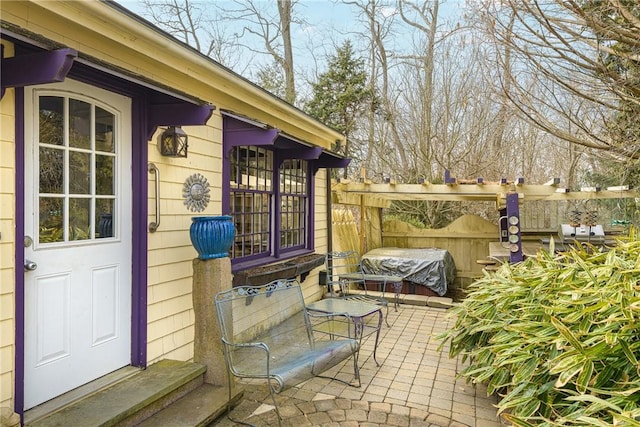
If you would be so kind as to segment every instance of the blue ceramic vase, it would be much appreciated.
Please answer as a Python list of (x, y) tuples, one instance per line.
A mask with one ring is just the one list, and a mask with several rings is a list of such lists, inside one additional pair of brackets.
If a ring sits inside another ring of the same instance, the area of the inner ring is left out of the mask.
[(190, 229), (190, 237), (192, 244), (198, 253), (198, 258), (203, 260), (227, 257), (235, 236), (235, 230), (231, 216), (201, 216), (199, 217), (192, 217), (192, 223)]

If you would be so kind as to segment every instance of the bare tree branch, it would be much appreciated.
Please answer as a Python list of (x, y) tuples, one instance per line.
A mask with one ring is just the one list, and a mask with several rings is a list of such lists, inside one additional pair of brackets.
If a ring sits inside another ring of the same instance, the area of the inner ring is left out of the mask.
[[(516, 64), (507, 84), (514, 89), (506, 93), (509, 100), (517, 107), (521, 114), (546, 131), (572, 144), (614, 153), (623, 157), (637, 158), (640, 145), (640, 137), (630, 138), (630, 132), (621, 132), (615, 121), (620, 117), (637, 114), (640, 106), (640, 80), (638, 76), (640, 69), (640, 20), (637, 9), (632, 10), (619, 0), (590, 1), (562, 0), (506, 0), (499, 6), (487, 3), (483, 11), (489, 24), (487, 28), (498, 44), (509, 48)], [(531, 91), (531, 82), (537, 86), (537, 90)], [(515, 18), (515, 25), (508, 23)]]

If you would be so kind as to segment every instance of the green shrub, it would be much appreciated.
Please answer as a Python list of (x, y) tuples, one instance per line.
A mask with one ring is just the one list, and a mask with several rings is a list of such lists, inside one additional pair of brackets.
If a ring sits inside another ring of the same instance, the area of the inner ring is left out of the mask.
[(438, 337), (443, 340), (441, 349), (448, 344), (450, 357), (461, 356), (467, 363), (460, 375), (475, 383), (486, 383), (490, 394), (496, 393), (499, 397), (498, 409), (504, 418), (518, 426), (540, 425), (545, 426), (640, 426), (640, 271), (640, 243), (633, 233), (607, 252), (585, 245), (557, 255), (540, 251), (536, 257), (514, 265), (503, 264), (496, 273), (487, 273), (473, 284), (467, 298), (450, 312), (456, 317), (455, 327)]
[(384, 216), (385, 221), (401, 221), (409, 224), (416, 228), (423, 229), (427, 229), (426, 225), (413, 215), (409, 213), (391, 213)]

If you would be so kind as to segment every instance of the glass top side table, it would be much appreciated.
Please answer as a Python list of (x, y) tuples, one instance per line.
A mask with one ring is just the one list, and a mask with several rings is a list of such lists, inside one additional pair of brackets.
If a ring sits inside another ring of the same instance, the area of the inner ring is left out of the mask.
[[(374, 304), (353, 300), (347, 300), (336, 298), (328, 298), (307, 304), (306, 309), (311, 312), (326, 314), (346, 315), (352, 319), (354, 327), (354, 337), (360, 345), (363, 338), (375, 333), (373, 356), (376, 365), (381, 366), (377, 360), (376, 354), (383, 317), (382, 310), (380, 306)], [(370, 324), (366, 323), (366, 319), (370, 316), (374, 316), (376, 313), (378, 316), (377, 321)], [(331, 335), (341, 335), (333, 329), (330, 331), (325, 330), (320, 332), (327, 333)]]

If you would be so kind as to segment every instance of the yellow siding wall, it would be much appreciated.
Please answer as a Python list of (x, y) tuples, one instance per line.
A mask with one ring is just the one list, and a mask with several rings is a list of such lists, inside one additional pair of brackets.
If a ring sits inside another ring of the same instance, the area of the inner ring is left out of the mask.
[[(15, 200), (14, 196), (15, 182), (15, 134), (14, 130), (15, 122), (15, 105), (14, 90), (9, 88), (0, 102), (0, 249), (0, 407), (13, 407), (14, 369), (15, 336), (14, 332), (15, 324), (14, 318), (15, 296), (14, 268), (15, 238)], [(5, 48), (5, 56), (13, 56), (13, 46), (8, 43), (2, 42)]]
[[(160, 128), (149, 143), (149, 153), (148, 160), (158, 166), (160, 178), (160, 204), (161, 220), (159, 230), (148, 235), (148, 359), (149, 363), (165, 358), (187, 360), (193, 357), (194, 317), (191, 294), (192, 286), (192, 259), (198, 256), (189, 239), (189, 230), (192, 215), (221, 215), (222, 121), (219, 112), (215, 112), (207, 126), (183, 127), (189, 137), (188, 158), (169, 158), (160, 156), (157, 146), (157, 138), (164, 129)], [(184, 203), (183, 186), (186, 178), (197, 173), (205, 177), (210, 185), (210, 201), (204, 212), (191, 212)], [(149, 222), (155, 221), (155, 194), (154, 175), (149, 173)]]
[[(315, 253), (320, 254), (325, 254), (328, 249), (328, 242), (327, 238), (328, 234), (327, 207), (327, 169), (319, 169), (315, 178), (315, 209), (314, 213), (315, 217), (314, 232), (315, 239), (314, 244)], [(324, 293), (324, 286), (319, 286), (319, 272), (325, 267), (319, 267), (310, 272), (310, 273), (302, 284), (303, 295), (306, 302), (309, 302), (321, 299)]]
[[(149, 143), (149, 161), (158, 167), (161, 181), (160, 196), (161, 223), (159, 230), (148, 235), (148, 362), (152, 363), (165, 358), (188, 360), (193, 357), (194, 317), (191, 294), (192, 288), (192, 259), (198, 256), (189, 239), (191, 216), (208, 215), (220, 215), (222, 210), (222, 117), (216, 109), (207, 126), (183, 127), (189, 137), (189, 147), (188, 158), (174, 159), (160, 156), (157, 147), (157, 137), (163, 129), (159, 129)], [(315, 252), (322, 254), (327, 251), (326, 171), (322, 169), (316, 174), (315, 227)], [(187, 210), (182, 194), (185, 178), (197, 173), (202, 175), (209, 181), (211, 199), (205, 211), (197, 213)], [(309, 301), (321, 299), (323, 289), (317, 285), (319, 268), (311, 272), (302, 284), (304, 297)], [(154, 174), (149, 174), (148, 222), (155, 221), (155, 199)]]
[(315, 184), (315, 209), (314, 213), (315, 217), (315, 252), (321, 254), (327, 253), (327, 235), (328, 231), (327, 226), (327, 179), (327, 169), (321, 169), (316, 173)]

